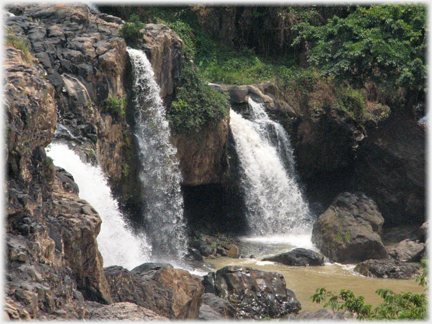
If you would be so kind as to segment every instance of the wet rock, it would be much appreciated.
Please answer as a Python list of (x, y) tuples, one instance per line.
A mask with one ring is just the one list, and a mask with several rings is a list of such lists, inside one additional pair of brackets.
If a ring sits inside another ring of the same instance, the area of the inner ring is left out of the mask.
[(424, 252), (425, 244), (416, 242), (407, 239), (402, 241), (396, 246), (392, 248), (388, 249), (389, 255), (396, 260), (400, 261), (413, 262), (420, 262)]
[(420, 270), (418, 265), (403, 262), (394, 260), (367, 260), (356, 265), (354, 271), (358, 272), (363, 275), (369, 277), (385, 278), (398, 279), (408, 279), (420, 274)]
[(206, 292), (214, 291), (215, 295), (230, 302), (237, 312), (237, 318), (242, 319), (262, 319), (267, 317), (274, 318), (279, 318), (290, 313), (297, 313), (301, 308), (300, 302), (296, 298), (294, 293), (290, 290), (286, 288), (286, 284), (282, 275), (277, 273), (260, 271), (248, 267), (232, 266), (228, 266), (218, 270), (214, 273), (210, 273), (204, 277), (203, 282), (206, 288)]
[(184, 270), (174, 268), (168, 265), (161, 266), (152, 264), (149, 268), (145, 264), (130, 271), (119, 266), (113, 266), (105, 269), (105, 273), (111, 288), (111, 294), (115, 302), (131, 302), (151, 310), (162, 316), (172, 319), (197, 319), (199, 315), (199, 309), (202, 303), (204, 289), (199, 278)]
[(110, 305), (106, 305), (98, 304), (94, 302), (86, 302), (88, 312), (87, 319), (93, 321), (161, 321), (166, 321), (170, 320), (167, 317), (161, 316), (156, 313), (155, 312), (133, 303), (127, 302), (114, 303)]
[(294, 250), (274, 256), (264, 258), (263, 261), (272, 261), (280, 263), (291, 266), (320, 266), (324, 265), (324, 256), (314, 251), (302, 248), (296, 248)]
[(344, 263), (355, 263), (370, 259), (387, 259), (389, 256), (381, 240), (380, 234), (384, 220), (374, 201), (362, 193), (357, 192), (353, 194), (349, 193), (343, 193), (338, 196), (331, 205), (318, 219), (313, 228), (312, 237), (312, 241), (320, 250), (323, 254), (333, 261)]

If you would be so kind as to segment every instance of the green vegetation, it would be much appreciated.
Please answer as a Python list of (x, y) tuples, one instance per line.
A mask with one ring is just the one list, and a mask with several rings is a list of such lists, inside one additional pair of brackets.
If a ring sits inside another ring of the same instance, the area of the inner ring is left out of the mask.
[(11, 29), (7, 28), (6, 37), (6, 46), (10, 46), (21, 51), (22, 51), (24, 60), (31, 65), (33, 61), (31, 53), (29, 47), (30, 45), (28, 40), (23, 36), (19, 36), (14, 33)]
[[(384, 301), (372, 310), (372, 306), (365, 304), (363, 296), (355, 297), (354, 293), (350, 290), (342, 289), (337, 296), (324, 288), (318, 288), (315, 294), (311, 297), (314, 302), (321, 303), (330, 297), (328, 302), (324, 304), (324, 307), (330, 307), (335, 311), (340, 311), (347, 312), (358, 319), (364, 320), (365, 319), (379, 320), (384, 319), (397, 319), (401, 320), (422, 319), (427, 319), (427, 297), (425, 293), (419, 294), (414, 294), (410, 292), (395, 293), (389, 289), (377, 289), (376, 292)], [(415, 279), (421, 286), (427, 288), (427, 262), (425, 258), (421, 263), (423, 268), (422, 274)]]
[(206, 82), (202, 79), (197, 70), (191, 63), (186, 63), (181, 76), (180, 85), (177, 89), (176, 97), (172, 104), (167, 116), (174, 130), (179, 131), (190, 131), (197, 132), (208, 122), (217, 122), (227, 116), (229, 111), (229, 105), (228, 100), (224, 94), (220, 93), (208, 86)]
[(144, 24), (140, 21), (139, 15), (133, 14), (129, 17), (129, 21), (122, 25), (120, 29), (120, 35), (127, 41), (136, 41), (144, 36), (140, 30), (144, 28)]
[(118, 118), (123, 118), (125, 115), (126, 99), (124, 98), (119, 98), (115, 96), (110, 96), (104, 101), (105, 107), (105, 108), (109, 113)]

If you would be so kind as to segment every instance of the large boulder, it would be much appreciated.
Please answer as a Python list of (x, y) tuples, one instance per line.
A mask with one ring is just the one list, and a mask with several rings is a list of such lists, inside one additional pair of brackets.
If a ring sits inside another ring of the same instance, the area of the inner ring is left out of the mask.
[(152, 264), (148, 265), (144, 264), (135, 268), (131, 271), (118, 266), (112, 266), (105, 269), (106, 276), (110, 285), (112, 298), (116, 302), (131, 302), (151, 310), (162, 316), (172, 319), (197, 319), (199, 315), (199, 310), (203, 299), (204, 289), (200, 279), (196, 276), (191, 274), (185, 270), (176, 269), (169, 265), (164, 265)]
[(344, 263), (355, 263), (370, 259), (387, 259), (389, 256), (381, 240), (380, 234), (384, 220), (374, 201), (362, 193), (358, 192), (353, 194), (349, 193), (343, 193), (336, 197), (332, 204), (318, 219), (314, 225), (312, 233), (312, 241), (320, 250), (323, 254), (333, 261)]
[(395, 246), (388, 249), (389, 255), (396, 260), (400, 261), (413, 262), (420, 262), (423, 256), (425, 248), (425, 244), (417, 242), (407, 239), (405, 239)]
[(408, 279), (420, 274), (420, 270), (418, 265), (403, 262), (394, 260), (367, 260), (356, 265), (354, 271), (358, 272), (363, 275), (369, 277), (383, 278), (398, 279)]
[(227, 266), (215, 272), (211, 272), (203, 278), (203, 282), (207, 292), (213, 293), (217, 296), (229, 301), (236, 310), (238, 319), (262, 319), (267, 317), (274, 318), (279, 318), (290, 313), (297, 313), (301, 308), (300, 302), (296, 298), (295, 294), (289, 289), (287, 289), (284, 277), (280, 273), (260, 271), (249, 267), (233, 266)]
[(264, 258), (263, 261), (272, 261), (280, 263), (291, 266), (320, 266), (324, 265), (324, 256), (314, 251), (302, 248), (297, 248), (288, 252), (279, 254), (277, 255)]

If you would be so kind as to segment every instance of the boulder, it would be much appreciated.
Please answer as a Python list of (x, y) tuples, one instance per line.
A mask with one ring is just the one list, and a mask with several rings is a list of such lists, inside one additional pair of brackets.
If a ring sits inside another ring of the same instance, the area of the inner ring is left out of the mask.
[(319, 310), (314, 312), (306, 310), (298, 314), (292, 314), (288, 315), (287, 320), (305, 321), (346, 321), (346, 320), (343, 314), (334, 311), (330, 309), (321, 309)]
[(428, 221), (427, 221), (423, 223), (417, 232), (417, 235), (421, 243), (422, 242), (426, 242), (428, 235)]
[(260, 271), (249, 267), (233, 266), (227, 266), (215, 272), (210, 272), (208, 275), (204, 276), (203, 283), (207, 292), (213, 293), (217, 296), (230, 302), (232, 306), (237, 310), (237, 319), (262, 319), (267, 317), (274, 318), (279, 318), (290, 313), (297, 313), (301, 308), (300, 302), (296, 298), (295, 294), (291, 290), (286, 288), (286, 284), (283, 276), (280, 273)]
[(288, 252), (273, 256), (264, 258), (263, 261), (272, 261), (280, 263), (291, 266), (320, 266), (324, 265), (324, 256), (314, 251), (302, 248), (297, 248)]
[(312, 237), (312, 242), (319, 248), (321, 252), (331, 260), (336, 262), (347, 263), (355, 263), (371, 259), (387, 259), (389, 256), (381, 240), (380, 234), (384, 220), (374, 201), (364, 194), (359, 192), (352, 194), (347, 192), (338, 195), (329, 208), (321, 215), (313, 226)]
[(375, 260), (371, 259), (360, 263), (355, 266), (354, 271), (358, 272), (363, 275), (369, 277), (383, 278), (396, 279), (408, 279), (420, 274), (420, 269), (418, 265), (403, 262), (394, 260)]
[(204, 288), (199, 278), (184, 270), (176, 269), (169, 265), (149, 265), (144, 264), (130, 271), (119, 266), (113, 266), (105, 269), (105, 273), (111, 288), (111, 294), (115, 302), (131, 302), (151, 310), (162, 316), (172, 319), (197, 319), (199, 315), (199, 309), (202, 303)]
[(166, 317), (161, 316), (156, 313), (155, 312), (133, 303), (127, 302), (114, 303), (110, 305), (104, 305), (93, 302), (86, 302), (87, 310), (88, 314), (86, 316), (87, 319), (91, 321), (160, 321), (166, 321), (170, 320)]
[(388, 249), (389, 255), (396, 260), (400, 261), (413, 262), (420, 262), (424, 252), (425, 244), (412, 241), (412, 240), (407, 239), (402, 241), (396, 246)]

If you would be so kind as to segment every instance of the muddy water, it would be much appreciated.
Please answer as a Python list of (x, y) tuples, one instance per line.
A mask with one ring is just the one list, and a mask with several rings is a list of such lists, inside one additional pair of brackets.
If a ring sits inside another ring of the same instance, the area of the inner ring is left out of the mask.
[(378, 288), (388, 288), (396, 292), (409, 291), (415, 293), (420, 293), (424, 292), (423, 288), (417, 285), (414, 279), (406, 280), (384, 279), (371, 278), (365, 277), (353, 271), (355, 265), (345, 265), (334, 263), (332, 264), (327, 262), (324, 266), (318, 267), (297, 267), (287, 266), (273, 262), (265, 261), (260, 261), (265, 256), (288, 251), (296, 247), (302, 247), (316, 250), (314, 246), (310, 243), (310, 236), (305, 236), (296, 237), (266, 237), (251, 239), (243, 238), (241, 244), (242, 254), (248, 257), (238, 259), (226, 258), (208, 259), (207, 261), (217, 269), (230, 265), (235, 265), (246, 266), (261, 270), (281, 273), (284, 277), (287, 284), (287, 288), (291, 289), (296, 295), (302, 306), (302, 310), (309, 310), (314, 311), (322, 308), (322, 304), (320, 305), (313, 303), (311, 297), (319, 287), (325, 287), (327, 290), (339, 293), (341, 289), (349, 289), (353, 291), (356, 296), (360, 295), (365, 297), (365, 303), (375, 306), (383, 301), (375, 292)]

